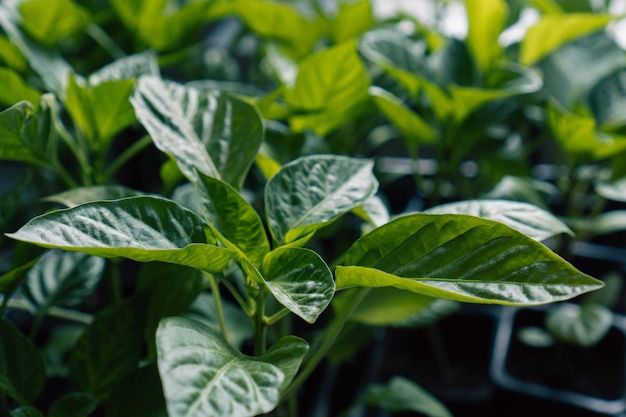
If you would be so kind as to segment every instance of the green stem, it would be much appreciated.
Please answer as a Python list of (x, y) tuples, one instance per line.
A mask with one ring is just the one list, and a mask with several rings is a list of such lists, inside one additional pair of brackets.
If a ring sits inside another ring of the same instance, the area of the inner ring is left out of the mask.
[(264, 354), (266, 350), (266, 343), (267, 327), (264, 320), (265, 302), (265, 291), (261, 290), (258, 296), (255, 300), (255, 305), (253, 321), (254, 335), (254, 353), (256, 357)]
[(286, 308), (282, 308), (281, 310), (271, 316), (266, 318), (264, 321), (266, 326), (270, 326), (274, 324), (286, 316), (290, 313), (290, 310)]
[(309, 358), (301, 371), (283, 393), (281, 399), (285, 399), (294, 394), (301, 385), (306, 381), (326, 355), (335, 342), (354, 312), (358, 306), (371, 290), (371, 288), (361, 288), (354, 297), (349, 306), (340, 313), (323, 333), (323, 338), (319, 347)]
[(149, 135), (145, 135), (130, 146), (111, 163), (103, 172), (103, 177), (106, 182), (124, 165), (131, 159), (141, 151), (151, 144), (152, 140)]
[(113, 259), (110, 265), (110, 280), (113, 298), (115, 304), (117, 304), (123, 300), (123, 294), (121, 282), (121, 278), (119, 272), (119, 260)]
[(218, 282), (213, 275), (207, 273), (205, 275), (208, 279), (215, 302), (220, 327), (223, 338), (230, 344), (230, 340), (228, 331), (225, 319), (224, 311)]
[(235, 299), (246, 314), (250, 317), (255, 313), (252, 308), (249, 304), (242, 296), (232, 283), (226, 278), (222, 278), (221, 282), (231, 294)]
[[(87, 325), (93, 321), (93, 316), (88, 314), (73, 310), (63, 308), (59, 307), (50, 307), (45, 314), (48, 316), (55, 317)], [(30, 311), (29, 307), (23, 300), (15, 299), (10, 299), (8, 302), (8, 307), (10, 308), (22, 310), (26, 311)]]
[(78, 187), (78, 184), (73, 178), (65, 169), (61, 164), (54, 164), (54, 168), (61, 178), (69, 188), (74, 188)]
[(94, 23), (90, 23), (86, 28), (86, 33), (100, 45), (104, 49), (116, 60), (126, 57), (126, 53), (118, 46), (102, 28)]

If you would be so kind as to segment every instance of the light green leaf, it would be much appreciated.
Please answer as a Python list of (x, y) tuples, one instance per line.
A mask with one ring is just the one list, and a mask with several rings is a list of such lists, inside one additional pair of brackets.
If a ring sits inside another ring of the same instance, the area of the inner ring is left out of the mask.
[(131, 99), (137, 118), (144, 126), (159, 149), (174, 158), (182, 172), (191, 180), (196, 180), (195, 170), (220, 179), (239, 190), (264, 137), (264, 125), (257, 110), (246, 102), (224, 93), (198, 90), (151, 76), (143, 76), (138, 79), (136, 89)]
[(47, 417), (89, 417), (96, 409), (98, 405), (97, 399), (87, 394), (78, 392), (74, 392), (58, 398), (50, 407), (48, 411)]
[(10, 414), (11, 417), (44, 417), (43, 413), (36, 408), (31, 406), (22, 406), (24, 407), (19, 407), (14, 410), (11, 411)]
[(287, 364), (285, 371), (291, 372), (293, 368), (293, 360), (303, 356), (302, 340), (292, 337), (291, 348), (286, 350), (282, 347), (276, 351), (270, 350), (265, 357), (251, 357), (244, 355), (227, 344), (218, 333), (198, 322), (180, 317), (170, 317), (162, 320), (157, 331), (158, 365), (162, 380), (169, 415), (184, 417), (219, 416), (253, 416), (271, 411), (278, 405), (281, 388), (286, 379), (286, 373), (278, 366)]
[(84, 29), (90, 21), (90, 16), (88, 11), (79, 5), (70, 0), (28, 0), (20, 3), (19, 9), (22, 15), (23, 19), (22, 27), (27, 33), (40, 43), (47, 45), (53, 45), (66, 38)]
[(310, 129), (322, 136), (343, 124), (352, 120), (361, 114), (368, 100), (368, 89), (370, 81), (367, 71), (357, 52), (355, 41), (347, 41), (341, 44), (325, 49), (309, 56), (302, 60), (299, 65), (295, 85), (286, 88), (284, 95), (285, 101), (297, 112), (289, 118), (291, 129), (296, 132), (300, 132)]
[(330, 21), (330, 34), (336, 44), (358, 36), (374, 27), (376, 23), (374, 19), (371, 2), (368, 0), (359, 0), (348, 2), (341, 2), (339, 8), (337, 15)]
[(424, 213), (433, 214), (467, 214), (501, 222), (538, 241), (542, 241), (555, 235), (562, 234), (575, 235), (563, 222), (546, 210), (527, 203), (503, 200), (482, 199), (480, 200), (469, 200), (444, 204), (430, 208)]
[(141, 196), (117, 200), (88, 203), (69, 209), (54, 211), (32, 219), (15, 233), (6, 236), (45, 247), (84, 252), (92, 255), (110, 258), (123, 257), (140, 262), (159, 261), (189, 266), (208, 271), (217, 272), (223, 270), (235, 253), (230, 250), (215, 246), (213, 237), (205, 234), (206, 224), (194, 213), (167, 199), (156, 197)]
[(113, 200), (127, 197), (143, 195), (144, 193), (131, 189), (121, 185), (97, 185), (95, 186), (77, 187), (40, 199), (44, 201), (62, 204), (70, 208), (74, 207), (78, 205), (98, 200)]
[(386, 223), (390, 220), (390, 214), (388, 209), (382, 200), (378, 196), (373, 196), (365, 202), (362, 206), (355, 208), (352, 212), (366, 221), (373, 227), (379, 227)]
[(626, 115), (623, 110), (626, 106), (626, 68), (621, 68), (604, 78), (591, 89), (588, 99), (593, 113), (599, 127), (605, 130), (611, 130), (618, 129), (626, 125)]
[(524, 65), (530, 65), (534, 64), (566, 43), (575, 39), (604, 28), (614, 17), (609, 15), (586, 13), (569, 13), (565, 14), (551, 14), (543, 16), (541, 20), (531, 27), (522, 41), (520, 48), (520, 53), (519, 62)]
[(461, 214), (415, 214), (400, 217), (367, 234), (353, 244), (346, 254), (345, 261), (346, 266), (338, 266), (336, 272), (336, 284), (338, 289), (353, 287), (394, 287), (433, 297), (438, 297), (467, 302), (492, 303), (508, 305), (523, 304), (540, 304), (568, 299), (602, 287), (603, 283), (579, 271), (542, 244), (499, 222)]
[(50, 251), (42, 257), (26, 275), (26, 279), (21, 288), (21, 294), (35, 315), (40, 316), (45, 315), (48, 309), (54, 306), (70, 306), (78, 304), (96, 289), (105, 267), (104, 259), (87, 255), (82, 253), (77, 253), (54, 251)]
[(503, 48), (498, 42), (498, 38), (506, 26), (508, 15), (508, 6), (506, 1), (502, 0), (466, 0), (466, 7), (468, 16), (469, 26), (468, 33), (466, 41), (471, 52), (481, 69), (485, 72), (489, 71), (497, 62), (503, 58)]
[(265, 255), (271, 250), (265, 229), (261, 219), (254, 209), (234, 188), (220, 180), (199, 173), (196, 187), (201, 201), (201, 211), (209, 224), (213, 227), (248, 258), (255, 266), (260, 266)]
[(596, 123), (593, 117), (571, 113), (564, 109), (558, 103), (552, 102), (547, 104), (547, 123), (556, 141), (566, 153), (576, 157), (597, 160), (611, 157), (626, 150), (626, 139), (622, 139), (617, 136), (613, 136), (596, 130)]
[(626, 202), (626, 177), (611, 182), (607, 181), (600, 181), (595, 184), (595, 191), (600, 195), (608, 199), (621, 202)]
[(0, 393), (16, 400), (18, 404), (23, 405), (31, 404), (43, 388), (45, 380), (44, 362), (34, 345), (11, 324), (0, 318)]
[(7, 105), (12, 105), (23, 100), (30, 102), (34, 106), (38, 105), (41, 93), (26, 83), (18, 73), (8, 68), (0, 68), (0, 83), (3, 87), (0, 91), (0, 103)]
[(431, 417), (452, 417), (452, 415), (446, 407), (434, 397), (414, 382), (400, 376), (396, 376), (387, 383), (375, 385), (369, 388), (360, 402), (372, 406), (391, 412), (416, 412)]
[(378, 187), (378, 183), (372, 172), (373, 165), (372, 161), (331, 155), (314, 155), (300, 158), (284, 165), (278, 173), (267, 182), (265, 193), (265, 201), (267, 217), (272, 235), (278, 244), (283, 244), (293, 242), (310, 234), (364, 203), (376, 193)]
[(334, 294), (335, 287), (331, 271), (319, 255), (312, 250), (301, 248), (277, 248), (268, 254), (263, 263), (263, 268), (265, 283), (276, 299), (292, 312), (310, 323), (314, 322), (329, 304)]
[(22, 73), (27, 70), (27, 65), (28, 65), (24, 56), (16, 45), (12, 43), (9, 39), (2, 35), (0, 35), (0, 62), (9, 69), (15, 70), (19, 73)]
[(546, 327), (553, 336), (557, 339), (564, 342), (584, 347), (590, 347), (598, 343), (609, 331), (613, 322), (613, 317), (610, 309), (599, 304), (587, 303), (580, 305), (572, 303), (565, 303), (555, 307), (548, 313), (545, 323)]
[(160, 71), (156, 53), (153, 51), (147, 51), (127, 56), (102, 67), (89, 76), (87, 83), (90, 87), (95, 87), (105, 82), (131, 79), (135, 79), (142, 75), (147, 75), (160, 76)]
[(423, 144), (433, 143), (436, 139), (436, 133), (432, 127), (415, 111), (406, 106), (400, 99), (391, 93), (379, 87), (370, 87), (369, 92), (379, 110), (391, 121), (401, 134), (409, 147), (413, 148)]
[(143, 338), (139, 336), (143, 330), (146, 301), (142, 296), (135, 296), (117, 304), (111, 305), (97, 314), (92, 322), (85, 330), (74, 346), (70, 354), (69, 363), (72, 379), (81, 390), (101, 399), (106, 398), (115, 385), (126, 375), (136, 368), (142, 356)]

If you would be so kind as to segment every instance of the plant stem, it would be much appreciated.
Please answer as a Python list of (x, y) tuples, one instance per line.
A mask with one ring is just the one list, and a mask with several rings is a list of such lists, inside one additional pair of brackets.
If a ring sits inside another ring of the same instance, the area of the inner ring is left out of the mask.
[(121, 278), (119, 272), (119, 259), (112, 259), (110, 266), (110, 274), (111, 286), (113, 298), (114, 303), (117, 304), (123, 300), (123, 294), (121, 282)]
[(126, 57), (126, 53), (120, 48), (100, 26), (94, 23), (90, 23), (86, 28), (86, 33), (100, 45), (104, 49), (108, 52), (110, 56), (116, 60)]
[(261, 290), (255, 300), (255, 305), (253, 321), (254, 336), (254, 355), (259, 356), (264, 354), (266, 349), (266, 343), (267, 327), (264, 320), (265, 302), (265, 291)]
[[(63, 319), (87, 325), (93, 321), (93, 316), (88, 314), (73, 310), (63, 308), (59, 307), (50, 307), (47, 311), (46, 315)], [(11, 308), (27, 311), (30, 311), (29, 307), (23, 300), (13, 299), (9, 299), (8, 302), (8, 307)]]
[(277, 322), (281, 319), (288, 315), (290, 312), (290, 310), (286, 308), (282, 308), (281, 310), (271, 316), (266, 318), (264, 321), (265, 321), (265, 325), (269, 327)]
[(218, 282), (213, 275), (206, 273), (205, 275), (208, 279), (215, 302), (220, 327), (223, 338), (230, 344), (230, 340), (226, 323), (225, 318), (223, 306)]
[(242, 296), (232, 283), (226, 277), (222, 277), (221, 281), (247, 315), (250, 317), (255, 313), (249, 304)]
[(104, 170), (102, 174), (105, 181), (107, 181), (125, 164), (137, 154), (148, 146), (152, 143), (152, 139), (149, 135), (145, 135), (130, 146), (121, 154)]
[(371, 290), (370, 288), (361, 288), (354, 297), (350, 305), (337, 316), (326, 329), (323, 334), (323, 338), (319, 347), (310, 357), (307, 361), (302, 371), (296, 377), (289, 386), (283, 393), (281, 399), (287, 398), (296, 392), (298, 388), (302, 385), (325, 357), (358, 306)]

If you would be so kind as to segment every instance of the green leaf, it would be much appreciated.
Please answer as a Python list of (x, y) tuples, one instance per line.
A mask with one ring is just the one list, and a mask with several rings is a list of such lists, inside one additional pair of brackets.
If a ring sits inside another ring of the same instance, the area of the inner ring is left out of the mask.
[(72, 378), (80, 389), (101, 399), (105, 398), (121, 379), (136, 368), (142, 356), (143, 340), (142, 334), (146, 304), (146, 299), (140, 296), (135, 296), (117, 304), (108, 307), (96, 315), (93, 321), (85, 330), (71, 351), (69, 362)]
[(9, 39), (4, 36), (0, 35), (0, 62), (8, 68), (6, 69), (12, 69), (20, 73), (26, 72), (27, 68), (27, 64), (26, 60), (24, 56), (16, 45), (12, 43)]
[(575, 230), (580, 232), (584, 232), (588, 234), (587, 236), (599, 236), (626, 230), (626, 210), (610, 210), (595, 216), (571, 217), (565, 219), (569, 226)]
[(430, 214), (467, 214), (501, 222), (538, 241), (542, 241), (559, 234), (567, 234), (573, 237), (574, 233), (563, 222), (546, 210), (527, 203), (503, 200), (483, 199), (479, 200), (469, 200), (445, 204), (433, 207), (424, 212)]
[(348, 250), (345, 259), (346, 266), (338, 266), (336, 272), (336, 284), (338, 289), (353, 287), (393, 287), (433, 297), (447, 298), (457, 301), (511, 305), (522, 304), (540, 304), (568, 299), (602, 287), (603, 283), (579, 271), (542, 244), (499, 222), (461, 214), (414, 214), (400, 217), (362, 237)]
[(267, 182), (265, 193), (265, 201), (267, 217), (272, 235), (278, 244), (290, 243), (307, 236), (353, 209), (362, 205), (377, 192), (378, 183), (372, 172), (373, 165), (372, 161), (331, 155), (315, 155), (300, 158), (284, 165), (278, 173)]
[(121, 185), (97, 185), (93, 186), (78, 187), (42, 198), (41, 200), (44, 201), (62, 204), (70, 208), (86, 203), (98, 200), (113, 200), (127, 197), (143, 195), (143, 193), (126, 187)]
[(47, 415), (47, 417), (89, 417), (96, 409), (98, 405), (97, 399), (87, 394), (78, 392), (74, 392), (66, 395), (59, 398), (51, 405)]
[(19, 407), (14, 410), (11, 411), (10, 414), (11, 417), (44, 417), (43, 413), (36, 408), (35, 407), (27, 406), (22, 406), (24, 407)]
[(569, 13), (567, 14), (552, 14), (543, 16), (539, 22), (538, 22), (529, 29), (521, 43), (520, 50), (519, 62), (524, 65), (530, 65), (534, 64), (566, 43), (593, 32), (598, 31), (605, 27), (614, 17), (609, 15), (586, 13)]
[(288, 386), (296, 375), (303, 360), (309, 349), (308, 343), (299, 337), (291, 336), (286, 336), (275, 342), (261, 358), (264, 362), (272, 364), (281, 370), (284, 375), (283, 381), (279, 388), (282, 393)]
[(555, 102), (547, 103), (547, 123), (555, 139), (562, 149), (568, 154), (580, 158), (595, 160), (605, 159), (625, 151), (626, 149), (626, 139), (622, 139), (596, 130), (596, 123), (593, 117), (571, 113), (564, 109)]
[(529, 203), (548, 211), (547, 201), (550, 197), (557, 196), (560, 192), (555, 185), (546, 181), (536, 180), (532, 178), (506, 175), (502, 178), (494, 188), (485, 195), (486, 198), (511, 200)]
[(400, 376), (395, 376), (388, 383), (374, 385), (368, 389), (361, 400), (362, 403), (382, 409), (393, 413), (400, 412), (416, 412), (431, 417), (452, 417), (452, 415), (446, 407), (434, 397), (414, 382)]
[(270, 251), (270, 247), (265, 228), (260, 217), (254, 209), (234, 188), (220, 180), (199, 173), (196, 187), (201, 201), (201, 210), (207, 222), (213, 227), (248, 258), (254, 265), (258, 266), (262, 264), (264, 256)]
[(335, 43), (339, 43), (358, 36), (374, 27), (376, 23), (374, 19), (371, 2), (367, 0), (356, 0), (358, 1), (344, 2), (340, 3), (339, 10), (336, 16), (330, 22), (330, 33), (332, 38)]
[(264, 125), (257, 110), (246, 102), (224, 93), (198, 90), (151, 76), (143, 76), (138, 79), (131, 101), (138, 119), (144, 126), (159, 149), (175, 159), (179, 167), (188, 179), (196, 180), (195, 170), (223, 180), (235, 188), (240, 189), (264, 136)]
[(611, 182), (607, 181), (600, 181), (595, 184), (595, 191), (600, 195), (608, 199), (621, 202), (626, 202), (626, 177)]
[(39, 316), (44, 316), (50, 307), (57, 306), (72, 306), (80, 303), (96, 289), (105, 267), (104, 259), (87, 255), (82, 253), (51, 251), (44, 255), (26, 275), (26, 279), (21, 288), (21, 294), (30, 307), (33, 313)]
[(70, 0), (28, 0), (20, 3), (19, 9), (23, 17), (22, 28), (31, 36), (40, 43), (47, 45), (53, 45), (66, 38), (84, 29), (90, 21), (90, 16), (87, 10)]
[(290, 117), (289, 122), (293, 131), (300, 132), (311, 130), (322, 136), (330, 132), (341, 125), (352, 120), (361, 114), (368, 100), (368, 89), (370, 81), (367, 71), (357, 52), (355, 41), (347, 41), (341, 44), (325, 49), (309, 56), (302, 60), (299, 65), (295, 85), (286, 88), (284, 95), (285, 100), (297, 113)]
[(355, 208), (352, 212), (366, 221), (373, 227), (379, 227), (386, 223), (390, 220), (390, 214), (388, 209), (380, 198), (376, 196), (373, 196), (365, 202), (362, 206)]
[(268, 254), (263, 263), (263, 268), (265, 283), (276, 299), (291, 311), (309, 323), (313, 323), (329, 304), (334, 294), (335, 286), (330, 269), (318, 254), (308, 249), (300, 248), (277, 248)]
[(415, 111), (406, 106), (400, 99), (391, 93), (379, 87), (370, 87), (369, 92), (379, 110), (391, 121), (398, 130), (410, 148), (414, 148), (420, 145), (432, 143), (437, 139), (436, 133), (432, 127)]
[(584, 347), (590, 347), (598, 343), (609, 331), (613, 322), (613, 317), (610, 309), (601, 305), (592, 303), (587, 303), (580, 305), (572, 303), (566, 303), (555, 307), (547, 314), (545, 323), (546, 327), (553, 336), (557, 339), (564, 342)]
[(489, 71), (497, 62), (503, 58), (503, 48), (498, 42), (498, 38), (506, 26), (508, 15), (508, 6), (506, 1), (502, 0), (466, 0), (466, 7), (468, 16), (469, 26), (468, 33), (466, 41), (471, 52), (479, 66), (484, 72)]
[(11, 295), (14, 291), (21, 283), (21, 281), (25, 276), (28, 271), (38, 260), (41, 255), (40, 251), (37, 251), (37, 254), (28, 260), (24, 260), (24, 262), (12, 267), (8, 272), (0, 276), (0, 294), (7, 295)]
[(244, 355), (227, 344), (218, 333), (198, 322), (180, 317), (172, 317), (163, 319), (157, 331), (158, 363), (163, 385), (169, 415), (184, 417), (217, 416), (253, 416), (271, 411), (278, 403), (281, 388), (287, 379), (287, 375), (293, 373), (294, 365), (306, 352), (302, 339), (291, 337), (281, 340), (264, 356), (256, 358)]
[(44, 362), (34, 345), (7, 321), (0, 319), (0, 392), (14, 399), (21, 405), (31, 404), (43, 388), (45, 380)]
[(147, 75), (160, 76), (160, 71), (156, 53), (152, 50), (143, 52), (127, 56), (117, 60), (100, 68), (88, 77), (87, 85), (94, 87), (106, 82), (122, 80), (135, 79), (142, 75)]
[[(161, 382), (156, 363), (136, 369), (124, 377), (113, 389), (110, 395), (105, 401), (104, 406), (107, 417), (167, 417), (166, 407)], [(132, 395), (128, 394), (132, 391)]]
[(117, 200), (88, 203), (72, 208), (51, 212), (32, 219), (15, 233), (6, 236), (45, 247), (84, 252), (89, 254), (108, 258), (123, 257), (140, 262), (159, 261), (189, 266), (208, 271), (218, 272), (224, 269), (235, 253), (230, 250), (215, 246), (213, 237), (205, 235), (206, 224), (194, 213), (169, 200), (158, 197), (139, 196)]
[(0, 68), (0, 85), (4, 85), (0, 93), (0, 103), (8, 105), (12, 105), (23, 100), (30, 102), (34, 106), (38, 105), (41, 94), (40, 92), (25, 82), (18, 73), (8, 68)]
[(622, 68), (614, 72), (601, 80), (591, 89), (588, 99), (593, 113), (599, 127), (608, 131), (618, 129), (626, 125), (626, 116), (623, 111), (626, 104), (626, 68)]

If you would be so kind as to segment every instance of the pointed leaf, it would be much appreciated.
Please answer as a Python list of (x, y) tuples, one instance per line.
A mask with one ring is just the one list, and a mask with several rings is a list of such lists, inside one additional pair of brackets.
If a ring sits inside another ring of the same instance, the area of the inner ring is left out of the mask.
[(445, 204), (430, 208), (424, 213), (435, 214), (467, 214), (501, 222), (538, 241), (542, 241), (548, 238), (562, 233), (573, 236), (573, 232), (560, 220), (549, 212), (531, 204), (520, 202), (501, 200), (485, 199), (483, 200), (470, 200)]
[(146, 304), (146, 299), (138, 295), (115, 305), (110, 306), (96, 315), (93, 321), (85, 330), (71, 351), (69, 362), (72, 378), (80, 389), (101, 399), (106, 397), (114, 386), (126, 375), (136, 368), (142, 355), (143, 341), (142, 334)]
[(496, 62), (503, 58), (503, 47), (498, 43), (498, 38), (506, 26), (508, 15), (508, 9), (507, 2), (503, 0), (466, 0), (466, 6), (468, 15), (469, 27), (466, 41), (471, 52), (481, 69), (485, 72), (491, 69)]
[(218, 333), (196, 321), (179, 317), (170, 317), (162, 320), (157, 331), (158, 366), (164, 389), (168, 412), (171, 416), (188, 417), (215, 416), (253, 416), (271, 411), (278, 404), (281, 387), (285, 379), (285, 373), (276, 366), (259, 358), (245, 356), (226, 343)]
[(34, 345), (7, 321), (0, 319), (0, 393), (14, 399), (21, 405), (31, 404), (43, 388), (45, 375), (44, 362)]
[(353, 209), (362, 205), (376, 193), (378, 183), (372, 172), (373, 163), (368, 160), (362, 160), (339, 156), (323, 155), (314, 156), (303, 157), (283, 166), (281, 170), (267, 182), (265, 196), (266, 211), (272, 235), (279, 244), (293, 242), (308, 235), (338, 218)]
[(96, 289), (105, 267), (104, 259), (87, 255), (82, 253), (76, 253), (52, 251), (42, 257), (39, 261), (27, 274), (26, 279), (21, 288), (21, 293), (25, 300), (36, 315), (44, 315), (49, 308), (55, 306), (72, 306), (81, 302)]
[(557, 306), (547, 314), (545, 324), (550, 333), (557, 339), (564, 342), (584, 347), (590, 347), (598, 343), (609, 331), (613, 323), (613, 316), (609, 308), (598, 304), (590, 303), (585, 303), (581, 305), (570, 303), (567, 303)]
[(598, 31), (605, 27), (615, 17), (609, 15), (586, 13), (569, 13), (567, 14), (554, 14), (544, 15), (541, 20), (529, 29), (521, 44), (519, 62), (524, 65), (532, 65), (541, 59), (566, 43), (595, 31)]
[(131, 99), (138, 120), (146, 129), (159, 149), (175, 159), (179, 167), (188, 179), (196, 180), (195, 170), (223, 180), (239, 190), (264, 137), (264, 127), (258, 111), (252, 106), (241, 100), (224, 93), (199, 90), (163, 80), (153, 76), (143, 76), (138, 79), (134, 94)]
[(410, 411), (419, 413), (431, 417), (452, 417), (452, 415), (446, 407), (434, 397), (415, 383), (401, 376), (396, 376), (386, 384), (375, 385), (368, 389), (361, 401), (365, 404), (377, 407), (393, 413)]
[(212, 245), (216, 242), (205, 234), (205, 224), (197, 215), (169, 200), (157, 197), (140, 196), (117, 200), (88, 203), (69, 209), (55, 211), (32, 219), (15, 233), (6, 236), (45, 247), (84, 252), (92, 255), (111, 258), (122, 257), (141, 262), (158, 261), (178, 264), (215, 272), (222, 271), (235, 253), (230, 250)]
[(450, 215), (414, 214), (401, 217), (367, 234), (357, 241), (346, 254), (345, 263), (352, 266), (339, 266), (336, 271), (336, 284), (338, 289), (356, 286), (369, 287), (394, 287), (430, 296), (468, 302), (505, 304), (540, 304), (568, 299), (602, 287), (603, 283), (579, 271), (542, 244), (499, 222), (460, 214)]
[(254, 264), (260, 267), (264, 256), (269, 252), (270, 247), (265, 228), (260, 217), (251, 205), (233, 188), (224, 182), (214, 178), (198, 173), (197, 189), (201, 202), (201, 210), (208, 223), (212, 226), (231, 243), (235, 245)]
[(309, 323), (313, 323), (329, 304), (334, 294), (335, 287), (331, 271), (318, 254), (308, 249), (300, 248), (277, 248), (266, 256), (263, 265), (265, 283), (276, 299), (291, 311)]

